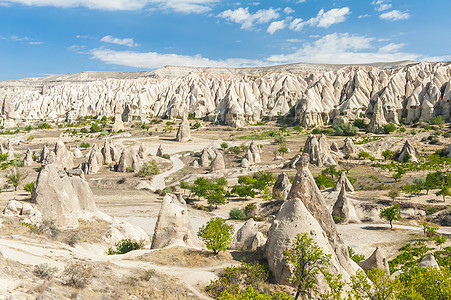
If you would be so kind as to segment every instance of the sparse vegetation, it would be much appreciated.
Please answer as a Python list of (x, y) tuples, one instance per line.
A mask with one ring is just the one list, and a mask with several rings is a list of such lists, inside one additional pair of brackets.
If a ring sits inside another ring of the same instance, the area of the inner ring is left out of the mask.
[(80, 262), (76, 262), (68, 265), (65, 268), (62, 275), (62, 279), (64, 284), (75, 288), (84, 288), (89, 282), (92, 277), (93, 272), (92, 268)]
[(142, 177), (146, 177), (159, 174), (159, 170), (157, 165), (155, 161), (150, 161), (141, 165), (139, 172), (138, 170), (137, 176)]
[(142, 242), (138, 242), (130, 239), (123, 239), (117, 242), (116, 241), (114, 248), (108, 248), (107, 253), (108, 255), (123, 254), (127, 253), (131, 251), (140, 249), (144, 246)]
[(216, 256), (220, 251), (225, 252), (231, 242), (234, 230), (232, 225), (228, 225), (224, 219), (216, 217), (209, 220), (205, 225), (201, 226), (197, 234), (202, 240), (206, 244), (207, 249), (212, 250)]

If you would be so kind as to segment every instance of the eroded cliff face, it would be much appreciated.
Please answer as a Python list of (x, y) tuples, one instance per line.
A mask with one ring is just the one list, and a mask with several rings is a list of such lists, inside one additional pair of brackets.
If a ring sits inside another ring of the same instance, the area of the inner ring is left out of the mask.
[(136, 73), (132, 76), (124, 74), (122, 80), (115, 76), (70, 76), (37, 81), (33, 79), (0, 84), (1, 115), (4, 126), (13, 126), (18, 122), (29, 122), (43, 119), (50, 121), (73, 120), (80, 116), (91, 115), (113, 116), (121, 114), (124, 122), (132, 116), (145, 120), (153, 116), (175, 118), (191, 113), (198, 117), (207, 117), (211, 121), (237, 127), (258, 121), (265, 117), (271, 117), (293, 113), (297, 121), (304, 125), (321, 125), (332, 120), (339, 115), (345, 115), (351, 119), (366, 114), (371, 118), (378, 102), (379, 108), (376, 113), (379, 119), (382, 113), (387, 122), (399, 122), (428, 121), (432, 116), (443, 115), (445, 119), (450, 119), (451, 81), (451, 63), (414, 63), (405, 65), (383, 66), (327, 66), (303, 68), (290, 67), (247, 69), (204, 70), (197, 68), (185, 68), (162, 71)]

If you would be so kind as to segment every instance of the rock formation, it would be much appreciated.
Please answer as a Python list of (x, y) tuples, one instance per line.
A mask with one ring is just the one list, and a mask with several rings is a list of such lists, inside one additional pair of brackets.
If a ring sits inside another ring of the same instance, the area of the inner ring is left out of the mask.
[(304, 146), (303, 153), (309, 154), (312, 165), (321, 166), (336, 165), (336, 163), (332, 157), (330, 153), (330, 147), (325, 136), (321, 135), (318, 139), (313, 135), (309, 135), (306, 141)]
[(339, 195), (333, 207), (332, 211), (332, 215), (334, 219), (344, 224), (353, 223), (360, 223), (360, 219), (358, 217), (353, 204), (346, 194), (346, 187), (342, 184)]
[(216, 151), (211, 147), (207, 147), (202, 150), (200, 158), (200, 163), (201, 167), (207, 168), (205, 167), (210, 167), (212, 162), (216, 157)]
[(252, 141), (249, 146), (248, 150), (251, 152), (249, 153), (248, 151), (248, 156), (250, 153), (252, 156), (252, 161), (253, 163), (257, 163), (261, 162), (261, 160), (260, 156), (261, 150), (259, 146), (254, 143), (254, 141)]
[[(370, 116), (382, 116), (380, 106), (387, 122), (397, 123), (402, 115), (407, 115), (406, 122), (419, 121), (429, 121), (432, 116), (441, 115), (448, 121), (450, 117), (450, 62), (430, 63), (399, 62), (387, 64), (377, 64), (356, 66), (336, 65), (294, 64), (264, 68), (247, 68), (243, 69), (211, 68), (166, 67), (152, 72), (124, 74), (122, 79), (118, 73), (107, 79), (103, 76), (80, 74), (65, 76), (54, 76), (37, 80), (25, 80), (0, 83), (0, 91), (3, 107), (0, 113), (4, 124), (11, 127), (18, 121), (31, 122), (44, 119), (53, 120), (65, 118), (70, 113), (72, 119), (87, 115), (115, 116), (113, 131), (123, 129), (122, 121), (135, 117), (143, 119), (153, 117), (179, 118), (189, 113), (194, 114), (196, 118), (206, 118), (211, 121), (237, 127), (256, 122), (265, 116), (272, 117), (288, 114), (294, 106), (295, 120), (306, 126), (322, 125), (326, 122), (332, 123), (335, 117), (351, 120), (366, 112)], [(48, 85), (46, 94), (40, 93), (43, 85)]]
[(275, 199), (277, 199), (281, 198), (281, 200), (285, 200), (289, 193), (292, 185), (291, 184), (289, 180), (289, 178), (287, 174), (283, 172), (284, 173), (279, 174), (275, 183), (273, 187), (272, 194)]
[(390, 276), (390, 272), (388, 263), (383, 253), (382, 252), (379, 247), (377, 247), (370, 257), (363, 261), (359, 262), (359, 266), (366, 272), (370, 271), (374, 268), (377, 268), (383, 270), (388, 275), (386, 276)]
[(339, 179), (336, 183), (334, 187), (334, 191), (339, 191), (344, 187), (346, 192), (354, 192), (354, 188), (352, 184), (347, 177), (345, 171), (341, 172)]
[(259, 248), (261, 248), (264, 244), (265, 239), (264, 236), (255, 237), (259, 234), (257, 223), (251, 218), (245, 222), (235, 234), (229, 248), (235, 250), (254, 251)]
[(348, 137), (346, 138), (345, 138), (343, 147), (342, 148), (342, 152), (346, 155), (350, 155), (350, 156), (358, 154), (360, 151), (360, 149), (354, 144), (352, 139)]
[(79, 225), (78, 220), (83, 212), (93, 212), (96, 210), (94, 200), (88, 184), (83, 185), (83, 189), (88, 189), (88, 191), (82, 191), (80, 185), (74, 188), (72, 177), (67, 176), (65, 172), (58, 172), (57, 168), (53, 163), (42, 167), (34, 186), (32, 194), (32, 202), (36, 204), (37, 210), (41, 212), (44, 220), (53, 220), (58, 227), (76, 227)]
[(28, 148), (24, 158), (23, 161), (24, 166), (31, 166), (31, 165), (33, 161), (33, 155), (30, 149)]
[(138, 155), (140, 159), (145, 159), (146, 155), (147, 155), (146, 150), (143, 144), (141, 142), (138, 149)]
[(159, 148), (157, 149), (156, 156), (161, 157), (163, 157), (164, 153), (162, 145), (160, 144)]
[(37, 225), (41, 224), (43, 220), (42, 215), (39, 211), (32, 207), (31, 203), (24, 202), (20, 202), (16, 200), (9, 200), (7, 205), (3, 211), (4, 216), (16, 216), (22, 218), (24, 223)]
[(164, 198), (160, 210), (156, 224), (152, 242), (151, 249), (161, 248), (171, 246), (182, 246), (190, 248), (200, 249), (202, 245), (192, 227), (189, 217), (185, 201), (180, 197), (180, 199), (173, 195), (167, 194)]
[(82, 158), (83, 156), (83, 155), (80, 149), (78, 147), (76, 148), (72, 151), (74, 155), (74, 158), (77, 159)]
[(58, 167), (64, 169), (71, 169), (74, 167), (73, 156), (72, 152), (69, 151), (61, 139), (58, 139), (54, 149), (55, 157), (55, 159), (53, 163)]
[(181, 142), (189, 141), (191, 139), (190, 134), (190, 125), (187, 117), (184, 115), (181, 123), (178, 129), (176, 136), (176, 141)]
[(49, 150), (46, 145), (44, 145), (41, 151), (40, 155), (39, 162), (42, 163), (44, 162), (46, 158), (49, 153)]
[(131, 147), (124, 149), (119, 160), (117, 167), (117, 172), (123, 172), (121, 173), (133, 171), (134, 172), (138, 172), (141, 166), (142, 162), (138, 154), (138, 151)]
[(82, 164), (82, 169), (84, 173), (88, 175), (97, 173), (99, 171), (103, 164), (104, 159), (101, 151), (96, 144), (94, 144), (91, 149), (88, 160), (86, 163)]
[(241, 166), (242, 168), (246, 168), (250, 167), (251, 164), (250, 163), (248, 159), (247, 158), (243, 158), (241, 161)]
[(373, 109), (372, 115), (368, 127), (369, 130), (374, 133), (384, 133), (384, 126), (388, 123), (385, 118), (382, 102), (381, 98), (377, 99)]
[(342, 274), (345, 281), (354, 273), (347, 249), (337, 231), (332, 217), (308, 167), (310, 159), (308, 154), (303, 154), (297, 165), (297, 173), (290, 192), (286, 200), (282, 205), (269, 231), (265, 250), (270, 271), (274, 274), (275, 279), (278, 283), (289, 284), (289, 271), (284, 262), (284, 257), (283, 253), (286, 248), (290, 246), (295, 237), (299, 233), (308, 233), (323, 250), (326, 254), (331, 254), (331, 264), (328, 271), (334, 274)]
[(429, 268), (435, 268), (440, 270), (440, 267), (437, 262), (434, 256), (435, 255), (429, 254), (422, 259), (419, 264), (420, 267)]
[(397, 158), (398, 161), (401, 162), (407, 162), (407, 161), (416, 163), (418, 160), (416, 156), (416, 151), (415, 149), (407, 139), (402, 149)]
[(223, 155), (218, 151), (216, 154), (216, 156), (212, 163), (211, 162), (210, 172), (213, 172), (225, 169), (225, 163)]

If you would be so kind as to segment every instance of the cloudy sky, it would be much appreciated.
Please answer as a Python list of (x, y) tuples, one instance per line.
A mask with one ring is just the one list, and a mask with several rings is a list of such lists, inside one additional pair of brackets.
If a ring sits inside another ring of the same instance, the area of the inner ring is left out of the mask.
[(0, 0), (0, 80), (88, 71), (128, 71), (157, 69), (165, 65), (215, 66), (239, 67), (272, 65), (299, 62), (326, 63), (356, 63), (407, 60), (426, 61), (451, 60), (451, 0), (283, 0), (261, 1), (187, 0)]

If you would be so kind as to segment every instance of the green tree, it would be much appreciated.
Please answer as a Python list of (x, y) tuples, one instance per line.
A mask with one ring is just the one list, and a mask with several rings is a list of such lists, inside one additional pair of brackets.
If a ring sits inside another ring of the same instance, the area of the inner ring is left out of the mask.
[(307, 233), (302, 233), (296, 235), (296, 236), (290, 247), (284, 251), (284, 257), (286, 265), (289, 267), (290, 273), (290, 282), (296, 284), (296, 291), (295, 300), (300, 297), (303, 299), (311, 299), (313, 295), (317, 293), (317, 286), (318, 280), (317, 276), (321, 273), (325, 273), (326, 268), (329, 266), (331, 254), (325, 254), (313, 239), (309, 237)]
[(280, 154), (284, 155), (288, 153), (288, 148), (285, 146), (283, 146), (279, 148), (278, 151)]
[(382, 152), (382, 156), (383, 156), (385, 160), (392, 159), (393, 157), (393, 153), (389, 150), (387, 149)]
[(407, 288), (403, 290), (399, 298), (401, 299), (442, 300), (451, 298), (451, 272), (449, 268), (442, 268), (441, 270), (436, 268), (430, 268), (414, 267), (405, 270), (405, 272), (399, 276), (400, 282), (404, 284)]
[(359, 118), (354, 120), (353, 125), (359, 128), (360, 129), (366, 129), (368, 125), (365, 121), (364, 119), (359, 119)]
[(100, 126), (96, 123), (92, 123), (91, 127), (90, 128), (90, 132), (93, 133), (100, 132), (101, 130)]
[(397, 196), (398, 198), (400, 194), (400, 190), (397, 186), (393, 186), (389, 191), (387, 195), (389, 197), (394, 201)]
[(231, 191), (232, 194), (235, 194), (239, 196), (239, 197), (243, 197), (247, 200), (248, 197), (254, 198), (256, 194), (255, 190), (253, 190), (252, 186), (248, 185), (234, 185)]
[(385, 219), (390, 222), (391, 229), (393, 229), (392, 221), (397, 221), (401, 219), (400, 210), (399, 204), (397, 204), (393, 206), (388, 208), (382, 209), (379, 214), (380, 217)]
[(357, 271), (356, 275), (351, 276), (351, 281), (350, 285), (351, 289), (351, 294), (353, 297), (353, 299), (357, 299), (382, 300), (392, 300), (399, 299), (398, 296), (403, 290), (403, 285), (399, 281), (395, 279), (391, 279), (383, 270), (376, 268), (372, 269), (374, 270), (368, 271), (367, 275), (363, 270)]
[(440, 194), (443, 198), (443, 202), (447, 201), (446, 200), (446, 196), (451, 196), (451, 193), (449, 185), (443, 185), (440, 189), (440, 190), (435, 193), (437, 195), (435, 196), (440, 196)]
[(14, 189), (16, 192), (19, 185), (22, 181), (24, 179), (28, 176), (28, 172), (24, 173), (21, 173), (18, 169), (17, 171), (13, 170), (13, 172), (9, 175), (7, 177), (7, 183), (8, 183), (14, 186)]
[(392, 123), (388, 123), (384, 125), (383, 128), (385, 134), (389, 134), (395, 131), (397, 127), (396, 126), (396, 125)]
[(24, 185), (24, 190), (28, 192), (31, 196), (33, 188), (35, 182), (33, 181), (31, 182), (30, 182)]
[(333, 126), (334, 132), (335, 135), (346, 136), (353, 136), (357, 134), (359, 130), (359, 128), (348, 123), (347, 124), (343, 123), (341, 124), (337, 124)]
[(225, 252), (231, 242), (234, 231), (233, 226), (226, 223), (226, 220), (218, 217), (210, 219), (207, 223), (200, 228), (197, 234), (202, 240), (206, 244), (207, 249), (212, 250), (215, 255), (216, 255), (221, 251)]

